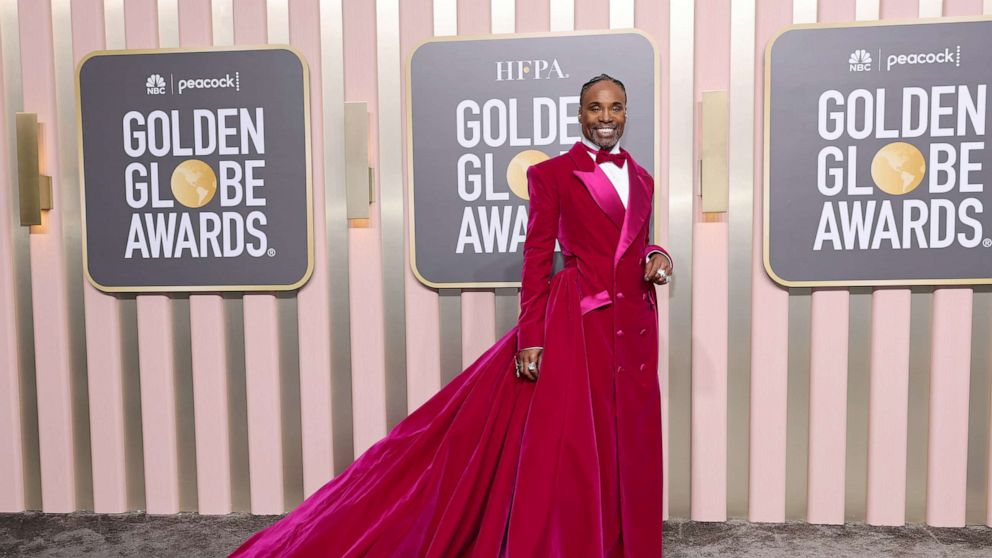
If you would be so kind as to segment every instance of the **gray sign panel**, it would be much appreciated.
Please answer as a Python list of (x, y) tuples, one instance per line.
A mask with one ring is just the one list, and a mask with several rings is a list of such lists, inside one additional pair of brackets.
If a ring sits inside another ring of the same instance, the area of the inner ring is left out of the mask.
[(843, 26), (795, 26), (781, 33), (766, 50), (764, 243), (766, 271), (779, 283), (790, 286), (992, 283), (992, 222), (983, 207), (991, 202), (985, 185), (992, 177), (986, 136), (989, 131), (989, 78), (992, 74), (992, 21), (977, 18), (959, 21)]
[(298, 288), (309, 278), (313, 264), (310, 159), (308, 69), (301, 55), (287, 47), (261, 47), (247, 49), (106, 51), (91, 54), (79, 66), (77, 76), (79, 132), (83, 206), (84, 264), (91, 283), (105, 291), (207, 291), (285, 290)]
[(577, 118), (579, 89), (590, 78), (605, 72), (622, 81), (627, 91), (629, 116), (621, 143), (645, 169), (654, 168), (658, 66), (653, 45), (645, 35), (632, 31), (613, 33), (443, 39), (424, 43), (414, 52), (409, 65), (409, 154), (412, 208), (411, 231), (411, 265), (419, 280), (433, 287), (480, 287), (519, 286), (527, 217), (526, 169), (532, 164), (567, 151), (582, 136)]

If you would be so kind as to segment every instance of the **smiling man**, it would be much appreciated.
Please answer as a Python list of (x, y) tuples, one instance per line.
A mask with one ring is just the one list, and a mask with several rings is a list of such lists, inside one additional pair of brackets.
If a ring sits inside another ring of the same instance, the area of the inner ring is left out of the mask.
[[(537, 385), (524, 438), (531, 451), (523, 453), (518, 464), (523, 482), (512, 507), (521, 511), (510, 519), (510, 556), (545, 556), (548, 548), (560, 549), (555, 556), (612, 558), (662, 555), (662, 453), (656, 287), (669, 282), (673, 264), (664, 248), (648, 243), (654, 180), (620, 145), (627, 119), (627, 96), (622, 82), (604, 73), (582, 85), (578, 118), (584, 136), (568, 152), (528, 168), (529, 215), (521, 282), (516, 376)], [(552, 277), (551, 273), (556, 240), (560, 243), (565, 267)], [(543, 448), (568, 448), (570, 466), (561, 466), (558, 453)], [(526, 523), (544, 521), (544, 532), (529, 532)]]

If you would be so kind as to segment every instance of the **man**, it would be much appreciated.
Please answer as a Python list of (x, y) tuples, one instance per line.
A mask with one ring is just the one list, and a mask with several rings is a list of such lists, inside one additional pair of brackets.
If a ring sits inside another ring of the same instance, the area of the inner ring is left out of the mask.
[[(653, 186), (651, 178), (618, 144), (626, 117), (626, 96), (621, 82), (601, 75), (583, 87), (579, 112), (587, 143), (577, 143), (570, 152), (529, 168), (530, 210), (522, 273), (521, 316), (517, 324), (438, 392), (284, 518), (248, 539), (231, 556), (297, 558), (325, 556), (364, 557), (471, 558), (658, 558), (662, 549), (662, 473), (660, 393), (657, 374), (657, 318), (654, 285), (666, 282), (672, 266), (663, 249), (647, 243)], [(534, 366), (525, 379), (510, 374), (520, 348)], [(550, 277), (556, 238), (561, 245), (566, 267)], [(543, 369), (537, 382), (537, 365), (543, 361)]]
[[(528, 171), (530, 209), (522, 272), (521, 311), (517, 326), (516, 376), (536, 386), (524, 434), (514, 505), (525, 511), (511, 513), (509, 529), (510, 557), (515, 553), (577, 557), (635, 558), (662, 555), (662, 455), (656, 295), (654, 286), (668, 283), (673, 263), (664, 248), (647, 243), (653, 194), (653, 179), (619, 144), (627, 118), (627, 97), (622, 82), (605, 74), (594, 78), (582, 86), (578, 116), (584, 138), (566, 153), (533, 166)], [(551, 277), (555, 240), (560, 242), (565, 268)], [(528, 529), (527, 522), (541, 518), (545, 523), (541, 529)], [(553, 488), (544, 486), (553, 478)]]
[[(623, 133), (627, 115), (625, 88), (621, 82), (605, 74), (593, 78), (581, 87), (578, 117), (583, 135), (581, 142), (588, 148), (589, 155), (597, 162), (612, 184), (625, 208), (628, 204), (629, 188), (629, 174), (616, 163), (624, 164), (619, 141)], [(661, 247), (652, 245), (646, 256), (645, 281), (652, 281), (657, 284), (667, 284), (672, 275), (673, 263), (669, 254)], [(543, 347), (524, 347), (519, 354), (520, 374), (533, 381), (538, 378)]]

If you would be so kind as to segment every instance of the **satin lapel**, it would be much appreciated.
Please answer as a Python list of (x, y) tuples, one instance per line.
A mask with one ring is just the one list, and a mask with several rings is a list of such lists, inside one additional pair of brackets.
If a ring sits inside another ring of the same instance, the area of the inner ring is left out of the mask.
[(642, 178), (639, 166), (630, 159), (627, 165), (628, 169), (630, 190), (627, 208), (614, 258), (614, 266), (633, 242), (637, 234), (643, 226), (651, 211), (650, 202), (651, 198), (649, 190), (650, 186), (648, 182)]
[(615, 188), (604, 173), (594, 162), (585, 151), (585, 149), (580, 143), (576, 143), (569, 152), (577, 168), (573, 172), (586, 188), (599, 207), (610, 219), (618, 229), (622, 228), (626, 212)]

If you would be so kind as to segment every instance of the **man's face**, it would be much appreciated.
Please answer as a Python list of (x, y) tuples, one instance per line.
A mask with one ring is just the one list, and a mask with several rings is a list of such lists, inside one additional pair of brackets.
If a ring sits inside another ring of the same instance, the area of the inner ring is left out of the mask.
[(609, 80), (602, 80), (589, 87), (581, 97), (578, 117), (585, 137), (603, 149), (611, 150), (623, 134), (626, 117), (626, 97), (624, 91), (616, 84)]

